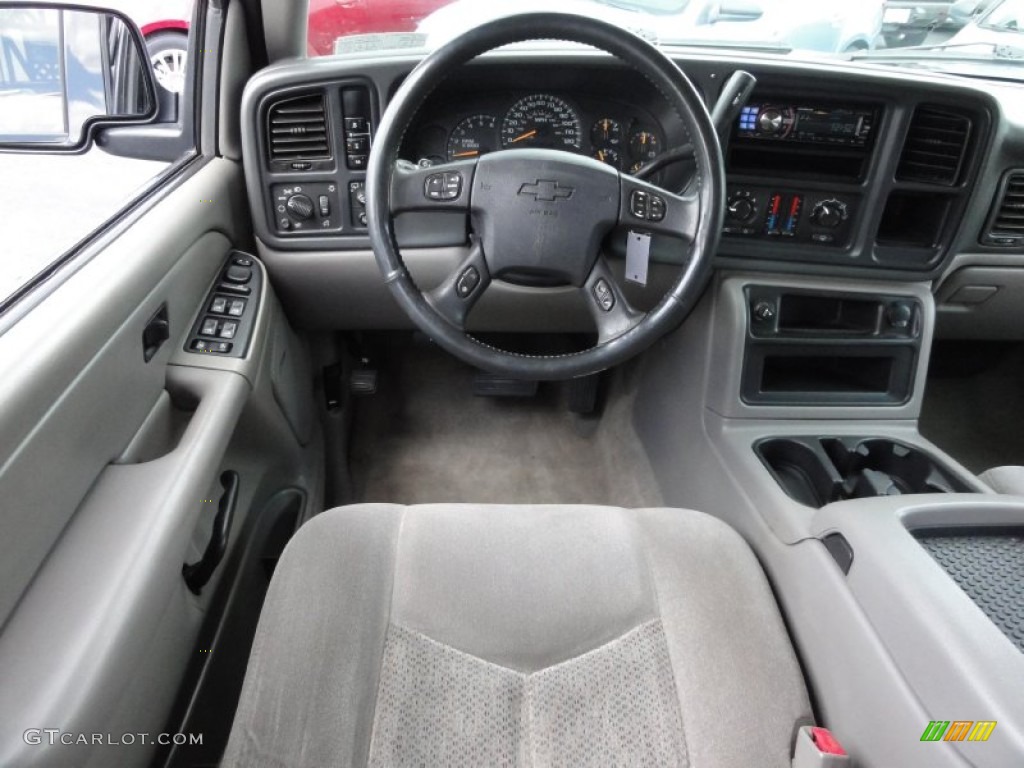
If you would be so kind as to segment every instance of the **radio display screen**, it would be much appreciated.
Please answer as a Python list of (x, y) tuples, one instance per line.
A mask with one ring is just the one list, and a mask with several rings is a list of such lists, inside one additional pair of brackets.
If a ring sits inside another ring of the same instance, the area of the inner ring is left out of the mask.
[(750, 104), (743, 108), (738, 119), (737, 134), (740, 138), (755, 139), (768, 139), (812, 143), (825, 143), (864, 146), (871, 137), (875, 122), (875, 110), (860, 108), (765, 104)]

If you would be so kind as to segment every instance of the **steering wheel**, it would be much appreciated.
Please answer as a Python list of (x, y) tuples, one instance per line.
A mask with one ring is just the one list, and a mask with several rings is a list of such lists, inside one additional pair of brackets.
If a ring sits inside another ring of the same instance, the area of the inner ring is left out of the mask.
[[(483, 24), (432, 52), (412, 71), (395, 94), (381, 120), (367, 169), (367, 213), (369, 234), (378, 265), (393, 296), (415, 325), (449, 352), (478, 368), (522, 379), (553, 380), (592, 374), (627, 360), (677, 326), (689, 314), (707, 284), (722, 225), (725, 183), (721, 148), (709, 112), (691, 82), (674, 63), (646, 40), (605, 22), (571, 13), (530, 13), (506, 17)], [(423, 167), (398, 159), (403, 136), (427, 97), (454, 69), (483, 53), (510, 43), (547, 38), (586, 44), (610, 53), (642, 73), (662, 94), (678, 116), (692, 146), (696, 169), (689, 191), (678, 195), (616, 170), (593, 158), (547, 149), (498, 150), (480, 157)], [(525, 275), (542, 276), (581, 291), (599, 332), (597, 345), (580, 352), (558, 355), (527, 355), (493, 348), (465, 332), (467, 317), (492, 280), (515, 280)], [(471, 244), (466, 258), (441, 284), (426, 294), (418, 288), (400, 256), (392, 221), (397, 213), (428, 210), (468, 212)], [(600, 245), (613, 230), (668, 235), (683, 253), (683, 267), (661, 301), (647, 313), (631, 307), (612, 275)]]

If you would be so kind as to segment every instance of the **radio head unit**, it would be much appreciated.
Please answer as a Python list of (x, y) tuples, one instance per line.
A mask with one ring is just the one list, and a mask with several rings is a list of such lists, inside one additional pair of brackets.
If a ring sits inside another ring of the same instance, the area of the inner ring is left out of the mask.
[(820, 144), (835, 144), (851, 146), (866, 146), (871, 138), (876, 120), (876, 111), (870, 108), (843, 106), (797, 105), (774, 102), (765, 102), (745, 105), (741, 110), (736, 128), (736, 135), (738, 139), (768, 140)]

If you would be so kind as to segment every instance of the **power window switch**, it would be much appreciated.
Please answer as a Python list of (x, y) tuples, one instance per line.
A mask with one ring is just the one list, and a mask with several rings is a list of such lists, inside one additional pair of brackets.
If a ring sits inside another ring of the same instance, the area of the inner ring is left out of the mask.
[(232, 300), (228, 309), (228, 315), (235, 317), (242, 317), (245, 307), (245, 302), (241, 300)]
[(209, 311), (216, 314), (225, 314), (227, 310), (227, 299), (223, 297), (215, 297), (211, 303)]
[(214, 318), (206, 318), (203, 322), (201, 327), (200, 334), (204, 336), (216, 336), (218, 332), (218, 320)]
[(233, 339), (237, 333), (238, 323), (231, 321), (225, 321), (220, 330), (219, 336), (223, 339)]

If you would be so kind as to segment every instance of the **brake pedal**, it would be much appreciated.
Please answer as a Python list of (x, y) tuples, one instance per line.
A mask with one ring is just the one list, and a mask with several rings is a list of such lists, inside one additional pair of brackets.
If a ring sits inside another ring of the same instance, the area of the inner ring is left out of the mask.
[(570, 412), (581, 415), (592, 415), (598, 410), (598, 400), (600, 380), (600, 373), (572, 379), (568, 383), (568, 408)]
[(490, 373), (480, 372), (475, 375), (473, 386), (473, 395), (479, 397), (532, 397), (536, 395), (538, 390), (538, 382), (517, 379)]
[(349, 381), (349, 390), (355, 396), (371, 396), (376, 394), (378, 385), (378, 371), (375, 369), (358, 369), (351, 373)]

